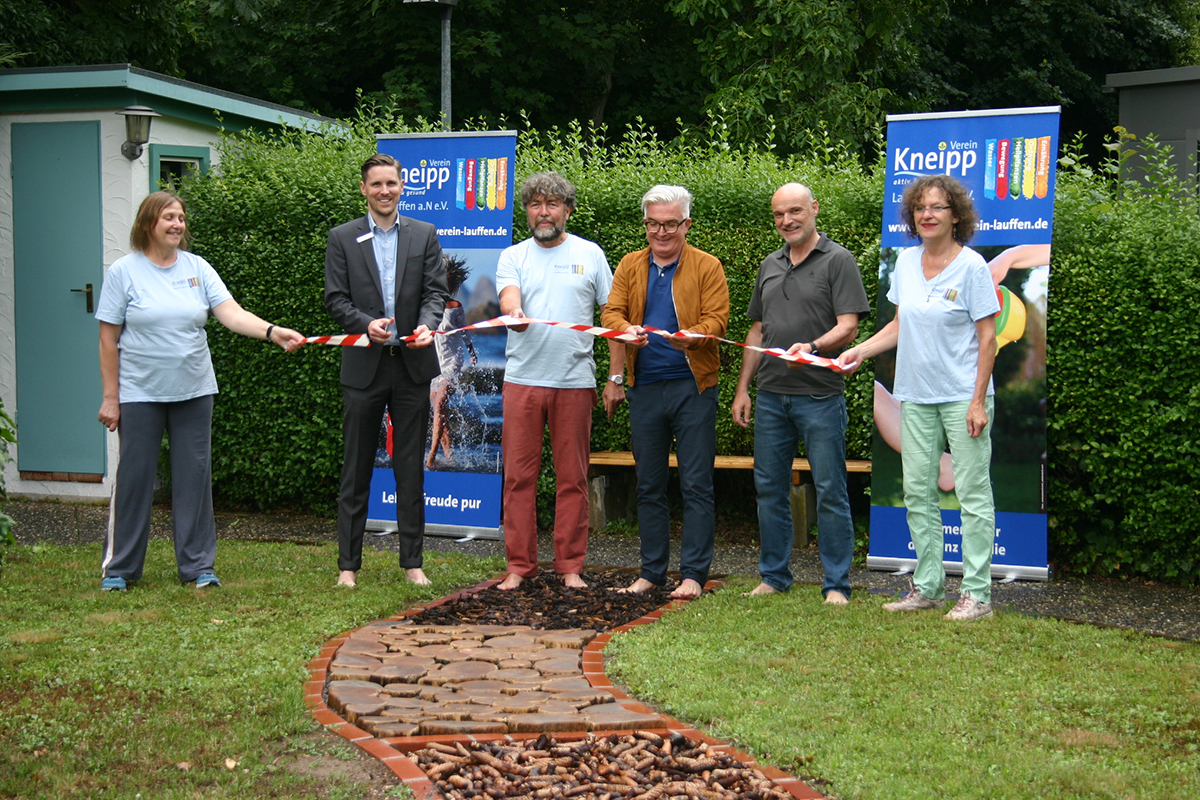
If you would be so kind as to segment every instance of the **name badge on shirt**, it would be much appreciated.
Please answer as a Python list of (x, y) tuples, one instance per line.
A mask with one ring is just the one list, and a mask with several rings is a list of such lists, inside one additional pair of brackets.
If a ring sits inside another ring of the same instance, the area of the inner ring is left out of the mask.
[(361, 243), (373, 239), (374, 235), (372, 231), (369, 231), (356, 238), (356, 242)]

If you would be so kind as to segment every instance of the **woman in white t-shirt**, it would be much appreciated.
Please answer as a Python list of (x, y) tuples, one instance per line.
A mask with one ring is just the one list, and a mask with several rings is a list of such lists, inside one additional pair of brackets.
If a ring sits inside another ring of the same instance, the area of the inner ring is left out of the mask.
[(217, 540), (211, 493), (211, 427), (213, 400), (217, 387), (204, 328), (210, 312), (232, 332), (269, 340), (291, 353), (302, 345), (305, 337), (293, 330), (273, 325), (240, 307), (209, 263), (182, 248), (188, 242), (185, 204), (176, 194), (161, 191), (150, 194), (140, 206), (129, 238), (134, 252), (115, 261), (105, 275), (96, 316), (100, 323), (100, 362), (103, 396), (98, 418), (110, 430), (120, 433), (120, 457), (113, 489), (102, 569), (102, 590), (123, 591), (142, 574), (149, 535), (154, 484), (162, 436), (165, 429), (170, 442), (173, 529), (179, 579), (201, 588), (221, 585), (213, 570)]
[(945, 618), (966, 621), (992, 616), (990, 571), (995, 529), (990, 473), (993, 402), (992, 370), (996, 351), (995, 314), (1001, 309), (987, 264), (981, 255), (965, 245), (972, 238), (978, 217), (965, 187), (947, 175), (922, 176), (907, 187), (900, 204), (909, 235), (922, 243), (899, 253), (888, 298), (896, 307), (896, 317), (864, 343), (845, 352), (836, 360), (847, 369), (854, 369), (864, 359), (897, 347), (894, 395), (901, 403), (901, 452), (907, 519), (917, 558), (912, 590), (902, 599), (882, 606), (895, 612), (942, 608), (945, 604), (944, 540), (937, 481), (942, 454), (949, 443), (962, 519), (962, 597)]

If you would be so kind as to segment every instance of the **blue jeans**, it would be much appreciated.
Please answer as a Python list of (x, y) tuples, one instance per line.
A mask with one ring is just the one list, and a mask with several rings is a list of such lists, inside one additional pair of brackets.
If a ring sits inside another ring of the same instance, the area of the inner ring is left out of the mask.
[(669, 457), (672, 441), (676, 444), (683, 504), (683, 520), (680, 565), (681, 578), (694, 580), (702, 586), (706, 583), (714, 551), (714, 522), (713, 473), (716, 450), (716, 418), (719, 390), (714, 386), (700, 393), (693, 378), (633, 384), (628, 391), (632, 445), (636, 466), (637, 488), (637, 507), (642, 566), (640, 577), (657, 585), (665, 584), (670, 554), (668, 502), (666, 492), (669, 475)]
[(799, 440), (803, 438), (815, 485), (818, 508), (818, 546), (824, 573), (823, 595), (834, 589), (850, 598), (849, 572), (854, 546), (854, 533), (849, 503), (845, 462), (845, 437), (847, 414), (843, 395), (810, 396), (781, 394), (758, 390), (755, 417), (755, 461), (754, 472), (760, 533), (760, 573), (763, 582), (780, 591), (789, 589), (794, 580), (789, 565), (793, 544), (793, 523), (790, 501), (791, 471)]

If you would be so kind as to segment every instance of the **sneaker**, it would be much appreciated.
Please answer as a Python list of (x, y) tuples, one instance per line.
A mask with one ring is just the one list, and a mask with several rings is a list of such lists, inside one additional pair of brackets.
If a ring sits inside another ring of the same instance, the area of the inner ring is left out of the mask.
[(102, 591), (120, 591), (122, 592), (127, 590), (127, 582), (123, 577), (106, 577), (102, 579), (101, 588)]
[(919, 589), (913, 588), (906, 596), (899, 600), (882, 606), (885, 611), (894, 612), (912, 612), (930, 609), (939, 609), (944, 607), (946, 601), (932, 599), (922, 594)]
[(981, 602), (970, 596), (969, 592), (965, 592), (951, 611), (944, 615), (944, 619), (956, 621), (971, 621), (993, 617), (992, 604)]
[(210, 572), (206, 572), (198, 576), (195, 582), (197, 589), (209, 587), (221, 587), (221, 582), (216, 575)]

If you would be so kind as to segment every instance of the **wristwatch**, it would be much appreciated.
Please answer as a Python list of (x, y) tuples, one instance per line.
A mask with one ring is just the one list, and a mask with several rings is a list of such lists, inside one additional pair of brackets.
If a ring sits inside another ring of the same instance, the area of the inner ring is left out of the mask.
[(608, 378), (609, 382), (619, 386), (623, 386), (625, 382), (624, 375), (622, 374), (617, 374), (615, 375), (610, 375)]
[(817, 345), (816, 345), (815, 341), (809, 343), (810, 349), (810, 355), (817, 355), (819, 354)]

